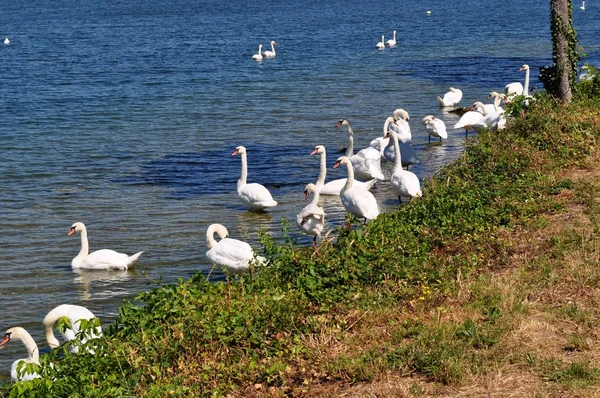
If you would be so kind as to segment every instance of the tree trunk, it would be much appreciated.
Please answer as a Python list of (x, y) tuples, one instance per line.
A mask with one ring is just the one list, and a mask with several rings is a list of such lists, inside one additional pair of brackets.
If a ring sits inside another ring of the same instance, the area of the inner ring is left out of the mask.
[(551, 0), (551, 18), (553, 26), (553, 40), (555, 69), (556, 75), (555, 74), (557, 92), (555, 93), (561, 102), (565, 104), (570, 103), (572, 99), (571, 80), (571, 72), (576, 66), (572, 65), (572, 61), (569, 56), (571, 43), (569, 35), (572, 29), (571, 6), (571, 0)]

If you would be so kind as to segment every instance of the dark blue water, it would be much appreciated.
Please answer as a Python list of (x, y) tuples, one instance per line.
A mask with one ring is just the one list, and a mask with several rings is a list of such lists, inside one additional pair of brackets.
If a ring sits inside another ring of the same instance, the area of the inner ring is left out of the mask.
[[(319, 160), (308, 155), (316, 144), (326, 144), (330, 166), (346, 143), (346, 133), (333, 127), (339, 118), (348, 118), (354, 125), (357, 151), (381, 133), (383, 122), (397, 107), (410, 112), (414, 147), (423, 163), (411, 169), (423, 179), (460, 155), (465, 133), (451, 130), (449, 140), (429, 146), (420, 119), (431, 113), (452, 126), (458, 117), (439, 111), (435, 97), (454, 85), (464, 91), (463, 106), (486, 98), (490, 91), (500, 91), (508, 82), (525, 80), (518, 68), (526, 62), (532, 68), (531, 87), (540, 90), (536, 69), (551, 62), (548, 1), (465, 1), (394, 2), (240, 1), (60, 1), (4, 1), (0, 21), (0, 38), (10, 38), (11, 45), (0, 45), (0, 140), (0, 248), (1, 330), (17, 325), (26, 327), (42, 347), (41, 319), (51, 308), (62, 303), (84, 304), (106, 321), (115, 318), (119, 304), (161, 279), (169, 283), (211, 269), (205, 257), (205, 230), (211, 222), (226, 224), (232, 236), (256, 244), (260, 228), (279, 235), (282, 218), (293, 220), (303, 205), (303, 187), (317, 178)], [(137, 269), (127, 272), (74, 272), (69, 264), (80, 248), (79, 238), (66, 236), (72, 222), (83, 221), (88, 227), (91, 249), (109, 248), (130, 254), (145, 249)], [(240, 159), (229, 155), (238, 144), (248, 147), (249, 181), (266, 184), (280, 205), (266, 214), (248, 213), (237, 198), (234, 187), (240, 171)], [(589, 0), (585, 12), (575, 6), (574, 21), (589, 62), (600, 65), (600, 6)], [(11, 361), (24, 355), (24, 348), (17, 344), (0, 352), (0, 378), (6, 378)], [(331, 229), (338, 226), (344, 211), (337, 198), (323, 198)], [(258, 63), (251, 60), (260, 42), (266, 47), (270, 40), (277, 40), (277, 57)], [(398, 206), (393, 191), (383, 183), (374, 192), (383, 210)], [(374, 45), (384, 33), (389, 38), (396, 29), (398, 47), (377, 52)], [(341, 178), (344, 171), (329, 169), (329, 177)]]

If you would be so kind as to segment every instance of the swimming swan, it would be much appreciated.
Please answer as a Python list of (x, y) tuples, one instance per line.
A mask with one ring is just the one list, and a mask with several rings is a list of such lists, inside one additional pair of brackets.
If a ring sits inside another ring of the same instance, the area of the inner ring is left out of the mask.
[(381, 41), (376, 44), (376, 48), (379, 49), (384, 49), (385, 47), (384, 35), (382, 35), (381, 40)]
[(247, 184), (247, 161), (246, 148), (243, 146), (238, 146), (230, 156), (241, 155), (241, 174), (237, 184), (237, 193), (239, 198), (246, 207), (251, 211), (263, 211), (267, 208), (274, 207), (278, 204), (272, 197), (270, 192), (263, 185), (256, 183)]
[(393, 39), (390, 39), (386, 41), (386, 45), (390, 47), (392, 47), (396, 46), (396, 32), (394, 29), (393, 34)]
[(252, 58), (253, 60), (260, 61), (263, 59), (262, 50), (262, 44), (259, 44), (258, 51), (258, 53), (253, 55)]
[(453, 87), (450, 87), (448, 92), (444, 94), (443, 99), (437, 96), (437, 100), (441, 107), (452, 107), (459, 103), (462, 98), (463, 94), (461, 90)]
[(272, 41), (270, 42), (271, 46), (271, 50), (267, 50), (263, 52), (263, 56), (267, 58), (275, 58), (276, 56), (275, 45), (277, 44), (276, 41)]
[(71, 227), (67, 235), (70, 236), (77, 232), (81, 234), (81, 249), (78, 255), (73, 259), (71, 264), (73, 268), (94, 269), (109, 269), (126, 270), (136, 262), (143, 252), (143, 250), (131, 256), (108, 249), (104, 249), (89, 253), (89, 247), (86, 226), (81, 222), (76, 222)]

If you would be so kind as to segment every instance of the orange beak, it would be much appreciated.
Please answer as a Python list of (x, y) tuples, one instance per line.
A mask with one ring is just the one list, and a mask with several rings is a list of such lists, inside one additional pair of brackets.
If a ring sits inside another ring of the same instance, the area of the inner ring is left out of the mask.
[(340, 162), (338, 161), (337, 160), (333, 167), (334, 168), (338, 168), (340, 166)]
[(75, 227), (71, 227), (68, 233), (68, 236), (70, 236), (75, 233)]
[(309, 191), (307, 190), (304, 191), (305, 196), (305, 200), (308, 200), (309, 198)]
[(232, 156), (234, 156), (238, 154), (238, 150), (236, 148), (236, 151), (235, 149), (231, 155)]
[(10, 341), (10, 334), (8, 333), (6, 334), (5, 335), (3, 339), (0, 343), (0, 347), (4, 346), (4, 345)]
[(314, 155), (318, 153), (318, 150), (317, 149), (313, 149), (313, 150), (310, 155), (312, 155), (310, 156)]

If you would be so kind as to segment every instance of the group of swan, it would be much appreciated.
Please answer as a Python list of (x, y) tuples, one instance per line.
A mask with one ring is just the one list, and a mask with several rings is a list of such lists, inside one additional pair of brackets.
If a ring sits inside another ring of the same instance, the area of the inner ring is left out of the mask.
[(504, 109), (499, 106), (501, 101), (505, 99), (505, 95), (493, 91), (487, 98), (494, 98), (494, 104), (484, 104), (479, 101), (475, 102), (471, 108), (471, 110), (462, 115), (458, 122), (454, 125), (453, 129), (465, 128), (465, 136), (470, 129), (479, 132), (485, 129), (497, 130), (504, 128), (506, 121), (504, 117)]
[(381, 36), (381, 41), (376, 44), (376, 48), (379, 49), (384, 49), (386, 46), (391, 47), (395, 47), (397, 42), (396, 41), (396, 32), (394, 29), (393, 34), (393, 38), (386, 41), (385, 40), (384, 35)]
[(258, 51), (257, 53), (252, 56), (252, 60), (260, 61), (264, 58), (275, 58), (276, 56), (275, 45), (277, 44), (276, 41), (272, 41), (270, 42), (271, 48), (271, 50), (266, 50), (262, 53), (262, 44), (259, 44)]
[[(43, 321), (44, 332), (46, 340), (50, 348), (56, 348), (61, 345), (54, 335), (53, 330), (55, 323), (61, 318), (66, 317), (72, 327), (67, 327), (60, 333), (65, 341), (71, 341), (81, 334), (81, 320), (92, 320), (96, 316), (90, 311), (83, 306), (63, 304), (56, 307), (47, 314)], [(4, 337), (0, 343), (0, 349), (13, 340), (20, 340), (24, 345), (28, 354), (27, 358), (15, 360), (11, 367), (11, 378), (13, 382), (20, 381), (26, 381), (41, 377), (39, 374), (27, 372), (23, 367), (24, 364), (33, 363), (39, 365), (39, 351), (36, 343), (29, 333), (23, 327), (12, 327), (6, 331)], [(102, 335), (101, 327), (97, 326), (88, 336), (81, 336), (81, 343), (84, 344), (90, 339), (100, 338)], [(76, 354), (79, 352), (79, 348), (76, 344), (70, 347), (70, 352)], [(93, 354), (93, 350), (88, 349), (89, 353)]]

